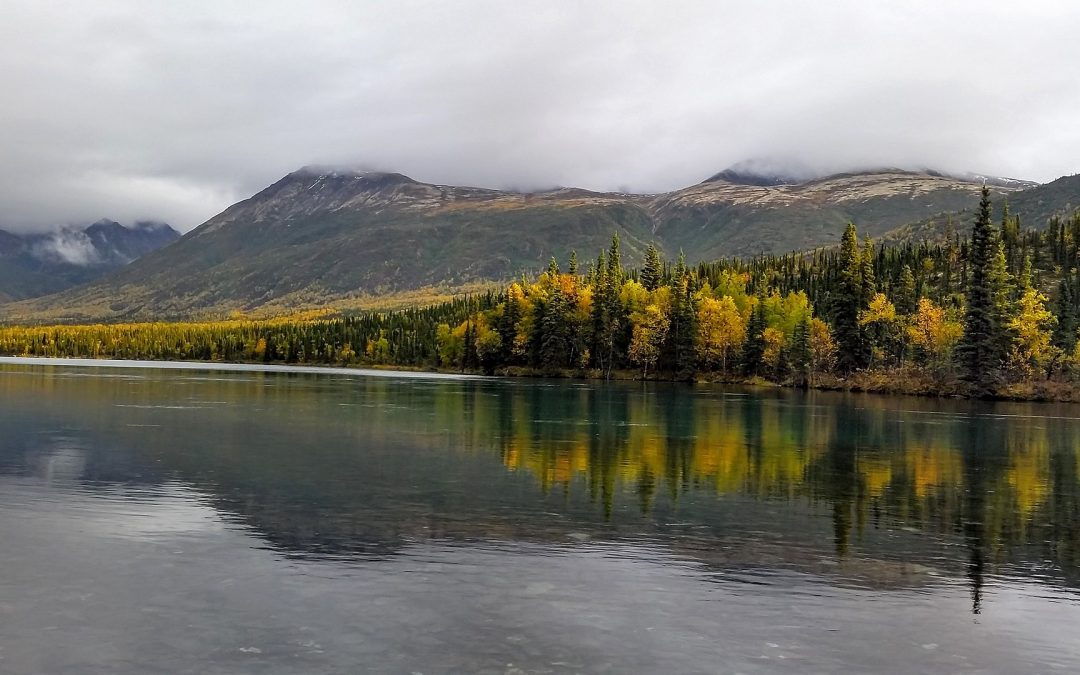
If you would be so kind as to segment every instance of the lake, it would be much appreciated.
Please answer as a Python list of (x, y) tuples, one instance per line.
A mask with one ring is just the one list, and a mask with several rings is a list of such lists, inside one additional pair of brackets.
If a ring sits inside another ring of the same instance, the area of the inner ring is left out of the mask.
[(1080, 405), (973, 402), (711, 386), (494, 379), (236, 366), (135, 367), (0, 360), (0, 673), (435, 673), (1080, 672)]

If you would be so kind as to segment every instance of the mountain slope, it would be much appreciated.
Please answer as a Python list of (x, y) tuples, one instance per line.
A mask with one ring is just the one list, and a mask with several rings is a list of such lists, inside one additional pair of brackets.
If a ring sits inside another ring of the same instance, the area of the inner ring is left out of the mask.
[[(1007, 197), (1010, 214), (1020, 217), (1023, 228), (1044, 229), (1052, 216), (1068, 216), (1080, 208), (1080, 174), (1058, 178), (1051, 182), (1028, 189), (1010, 193)], [(967, 211), (961, 210), (946, 214), (941, 214), (897, 228), (886, 235), (886, 240), (892, 242), (939, 240), (952, 230), (966, 234), (970, 229), (975, 215)]]
[(150, 318), (188, 316), (205, 312), (308, 306), (336, 299), (389, 293), (435, 285), (452, 287), (482, 280), (504, 280), (543, 267), (552, 255), (564, 262), (571, 248), (589, 257), (608, 245), (612, 232), (620, 232), (627, 261), (637, 260), (647, 243), (654, 240), (672, 257), (683, 249), (690, 261), (767, 252), (783, 252), (834, 243), (847, 222), (857, 221), (861, 231), (875, 236), (930, 215), (975, 206), (981, 183), (936, 174), (894, 170), (839, 175), (797, 184), (759, 185), (730, 181), (721, 174), (695, 186), (659, 195), (601, 193), (569, 188), (531, 194), (421, 183), (400, 174), (305, 168), (288, 175), (251, 198), (230, 207), (167, 248), (148, 255), (98, 282), (49, 297), (5, 307), (0, 314), (9, 318)]
[[(861, 233), (876, 237), (904, 224), (922, 220), (934, 214), (976, 206), (981, 184), (935, 174), (886, 169), (868, 173), (841, 174), (794, 185), (752, 186), (715, 179), (657, 198), (651, 205), (655, 218), (662, 224), (657, 232), (659, 237), (695, 254), (697, 259), (712, 259), (728, 255), (745, 255), (803, 250), (836, 242), (848, 222), (858, 223)], [(1004, 188), (994, 188), (999, 194), (1012, 191)]]
[(30, 298), (58, 292), (95, 279), (179, 238), (180, 234), (166, 224), (153, 222), (139, 222), (130, 227), (108, 220), (102, 220), (82, 229), (68, 228), (44, 234), (19, 235), (0, 230), (0, 301)]

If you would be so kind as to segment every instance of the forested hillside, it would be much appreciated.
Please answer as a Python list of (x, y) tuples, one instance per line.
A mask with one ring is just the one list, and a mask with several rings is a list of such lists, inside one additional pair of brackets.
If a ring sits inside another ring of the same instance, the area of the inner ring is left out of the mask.
[(8, 354), (385, 365), (483, 372), (614, 375), (679, 379), (765, 380), (782, 384), (992, 396), (1071, 397), (1080, 369), (1077, 329), (1080, 325), (1080, 212), (1067, 219), (1053, 218), (1047, 230), (1021, 229), (1017, 218), (1004, 211), (994, 223), (989, 192), (984, 189), (970, 239), (953, 235), (947, 242), (876, 246), (849, 225), (838, 246), (804, 254), (734, 259), (688, 266), (682, 258), (671, 265), (650, 245), (640, 270), (625, 269), (619, 236), (595, 259), (584, 265), (572, 253), (563, 267), (553, 258), (544, 274), (508, 284), (503, 290), (421, 309), (330, 318), (297, 318), (263, 322), (240, 321), (199, 324), (140, 324), (0, 329), (0, 352)]

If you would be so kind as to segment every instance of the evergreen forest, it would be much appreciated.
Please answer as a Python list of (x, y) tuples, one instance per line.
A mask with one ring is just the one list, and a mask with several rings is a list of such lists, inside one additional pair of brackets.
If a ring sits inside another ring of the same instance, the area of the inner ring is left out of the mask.
[(1004, 203), (995, 211), (985, 188), (968, 237), (952, 227), (940, 240), (883, 245), (859, 239), (855, 224), (848, 225), (837, 246), (807, 252), (722, 260), (689, 266), (681, 258), (669, 262), (651, 245), (640, 269), (624, 269), (618, 234), (594, 260), (551, 260), (545, 272), (495, 290), (427, 307), (336, 316), (314, 314), (258, 321), (240, 318), (223, 321), (0, 328), (0, 354), (33, 356), (192, 360), (378, 366), (492, 374), (575, 376), (774, 383), (783, 385), (982, 397), (1075, 398), (1080, 388), (1080, 262), (1080, 213), (1051, 219), (1040, 229), (1024, 228)]

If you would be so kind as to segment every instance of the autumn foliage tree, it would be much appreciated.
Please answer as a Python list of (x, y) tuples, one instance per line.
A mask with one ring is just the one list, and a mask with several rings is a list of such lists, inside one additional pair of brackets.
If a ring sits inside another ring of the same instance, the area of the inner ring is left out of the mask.
[(1045, 307), (1048, 301), (1047, 297), (1034, 288), (1028, 287), (1018, 301), (1017, 311), (1010, 321), (1009, 327), (1015, 335), (1010, 356), (1010, 364), (1023, 376), (1029, 377), (1045, 369), (1054, 358), (1054, 348), (1051, 343), (1052, 330), (1057, 318)]
[(943, 374), (950, 365), (953, 351), (962, 336), (963, 329), (960, 323), (947, 318), (945, 310), (927, 298), (920, 298), (916, 311), (907, 330), (908, 337), (915, 349), (919, 351), (919, 360), (927, 365), (938, 374)]
[(699, 362), (708, 369), (719, 366), (720, 372), (727, 373), (729, 360), (742, 346), (746, 337), (746, 320), (739, 311), (733, 299), (727, 295), (717, 299), (707, 292), (702, 294), (698, 302), (698, 325), (696, 346)]

